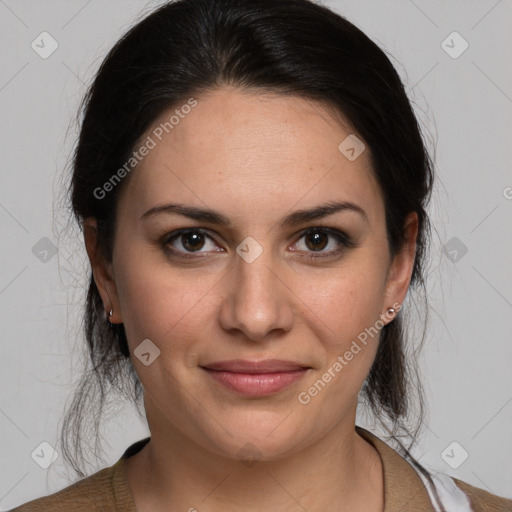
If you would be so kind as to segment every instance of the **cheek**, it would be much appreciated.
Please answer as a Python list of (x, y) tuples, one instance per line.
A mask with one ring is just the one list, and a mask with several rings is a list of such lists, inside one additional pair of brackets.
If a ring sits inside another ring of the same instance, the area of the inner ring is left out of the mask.
[(324, 365), (299, 389), (301, 393), (297, 398), (309, 415), (316, 418), (319, 423), (331, 423), (348, 414), (357, 402), (357, 397), (373, 363), (378, 346), (381, 324), (377, 322), (381, 313), (382, 289), (379, 285), (383, 279), (382, 268), (377, 264), (368, 266), (362, 258), (358, 258), (358, 265), (348, 265), (335, 276), (324, 282), (323, 292), (312, 293), (315, 303), (315, 324), (318, 329), (317, 337), (322, 340), (325, 353)]
[(326, 279), (322, 279), (323, 286), (311, 286), (305, 302), (313, 305), (318, 317), (329, 331), (336, 335), (333, 346), (340, 349), (353, 338), (365, 329), (375, 324), (382, 312), (382, 303), (384, 288), (380, 283), (384, 282), (384, 269), (376, 262), (369, 258), (358, 257), (334, 273)]
[[(147, 255), (137, 258), (132, 256), (121, 258), (116, 267), (116, 277), (118, 281), (118, 291), (128, 343), (132, 351), (145, 339), (150, 339), (162, 350), (164, 346), (167, 352), (175, 353), (189, 344), (189, 340), (193, 339), (206, 319), (211, 303), (216, 280), (213, 275), (199, 275), (193, 270), (178, 270), (162, 264), (151, 264)], [(203, 321), (197, 322), (198, 317)]]

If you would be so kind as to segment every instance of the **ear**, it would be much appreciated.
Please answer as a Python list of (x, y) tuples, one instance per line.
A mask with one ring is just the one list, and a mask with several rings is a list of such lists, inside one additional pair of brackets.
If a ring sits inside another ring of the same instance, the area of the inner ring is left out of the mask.
[(86, 249), (92, 269), (94, 280), (99, 292), (106, 311), (106, 316), (108, 320), (108, 313), (111, 309), (113, 313), (110, 319), (112, 323), (122, 323), (122, 318), (116, 284), (115, 282), (112, 263), (106, 262), (98, 245), (98, 237), (97, 222), (95, 218), (89, 217), (84, 220), (83, 230)]
[(404, 233), (407, 240), (393, 259), (389, 269), (383, 306), (384, 311), (391, 307), (400, 309), (405, 298), (410, 282), (414, 264), (416, 252), (416, 242), (418, 231), (418, 217), (416, 212), (410, 212), (407, 216), (404, 223)]

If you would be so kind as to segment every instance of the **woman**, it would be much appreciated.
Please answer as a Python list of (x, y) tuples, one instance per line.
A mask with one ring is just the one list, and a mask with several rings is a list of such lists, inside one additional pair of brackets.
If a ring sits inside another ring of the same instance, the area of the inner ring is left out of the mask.
[[(104, 401), (106, 387), (134, 383), (135, 401), (142, 395), (151, 436), (131, 445), (116, 463), (51, 496), (30, 502), (14, 510), (243, 511), (499, 511), (512, 510), (512, 502), (445, 475), (431, 476), (401, 444), (400, 454), (355, 422), (359, 395), (396, 440), (407, 430), (412, 410), (403, 332), (404, 303), (408, 289), (423, 286), (425, 252), (429, 239), (428, 203), (433, 183), (432, 165), (401, 81), (385, 54), (356, 27), (328, 9), (305, 0), (182, 0), (163, 5), (135, 26), (110, 50), (85, 100), (81, 132), (74, 157), (71, 196), (75, 215), (82, 228), (92, 271), (85, 316), (86, 335), (94, 371)], [(64, 424), (64, 434), (81, 432), (82, 397), (91, 384), (86, 378)]]

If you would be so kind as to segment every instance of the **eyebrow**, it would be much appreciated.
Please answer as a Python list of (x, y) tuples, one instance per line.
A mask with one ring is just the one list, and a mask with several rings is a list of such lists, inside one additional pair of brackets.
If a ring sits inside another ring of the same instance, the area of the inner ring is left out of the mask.
[[(347, 201), (331, 201), (309, 209), (298, 210), (282, 218), (280, 222), (282, 226), (291, 226), (322, 218), (340, 212), (349, 211), (358, 213), (368, 223), (368, 217), (364, 209), (354, 203)], [(146, 211), (141, 217), (141, 221), (161, 214), (179, 214), (200, 221), (207, 222), (227, 227), (233, 226), (230, 219), (220, 212), (210, 209), (206, 209), (175, 203), (170, 203), (154, 207)]]

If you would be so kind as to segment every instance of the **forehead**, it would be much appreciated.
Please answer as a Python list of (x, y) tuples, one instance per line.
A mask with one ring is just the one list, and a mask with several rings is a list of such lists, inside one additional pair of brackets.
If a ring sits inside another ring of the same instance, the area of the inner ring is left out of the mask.
[(251, 220), (257, 212), (259, 220), (268, 217), (271, 222), (277, 209), (281, 212), (294, 207), (305, 207), (332, 200), (348, 200), (359, 203), (367, 210), (378, 209), (381, 194), (371, 171), (369, 148), (365, 149), (356, 160), (351, 161), (340, 151), (339, 146), (353, 131), (343, 118), (318, 102), (297, 97), (244, 91), (230, 88), (223, 88), (196, 96), (197, 104), (192, 108), (182, 108), (178, 105), (162, 113), (142, 139), (152, 138), (154, 145), (133, 171), (120, 202), (129, 203), (130, 211), (139, 216), (153, 206), (177, 200), (198, 206), (206, 206), (224, 211), (229, 216), (241, 216)]

